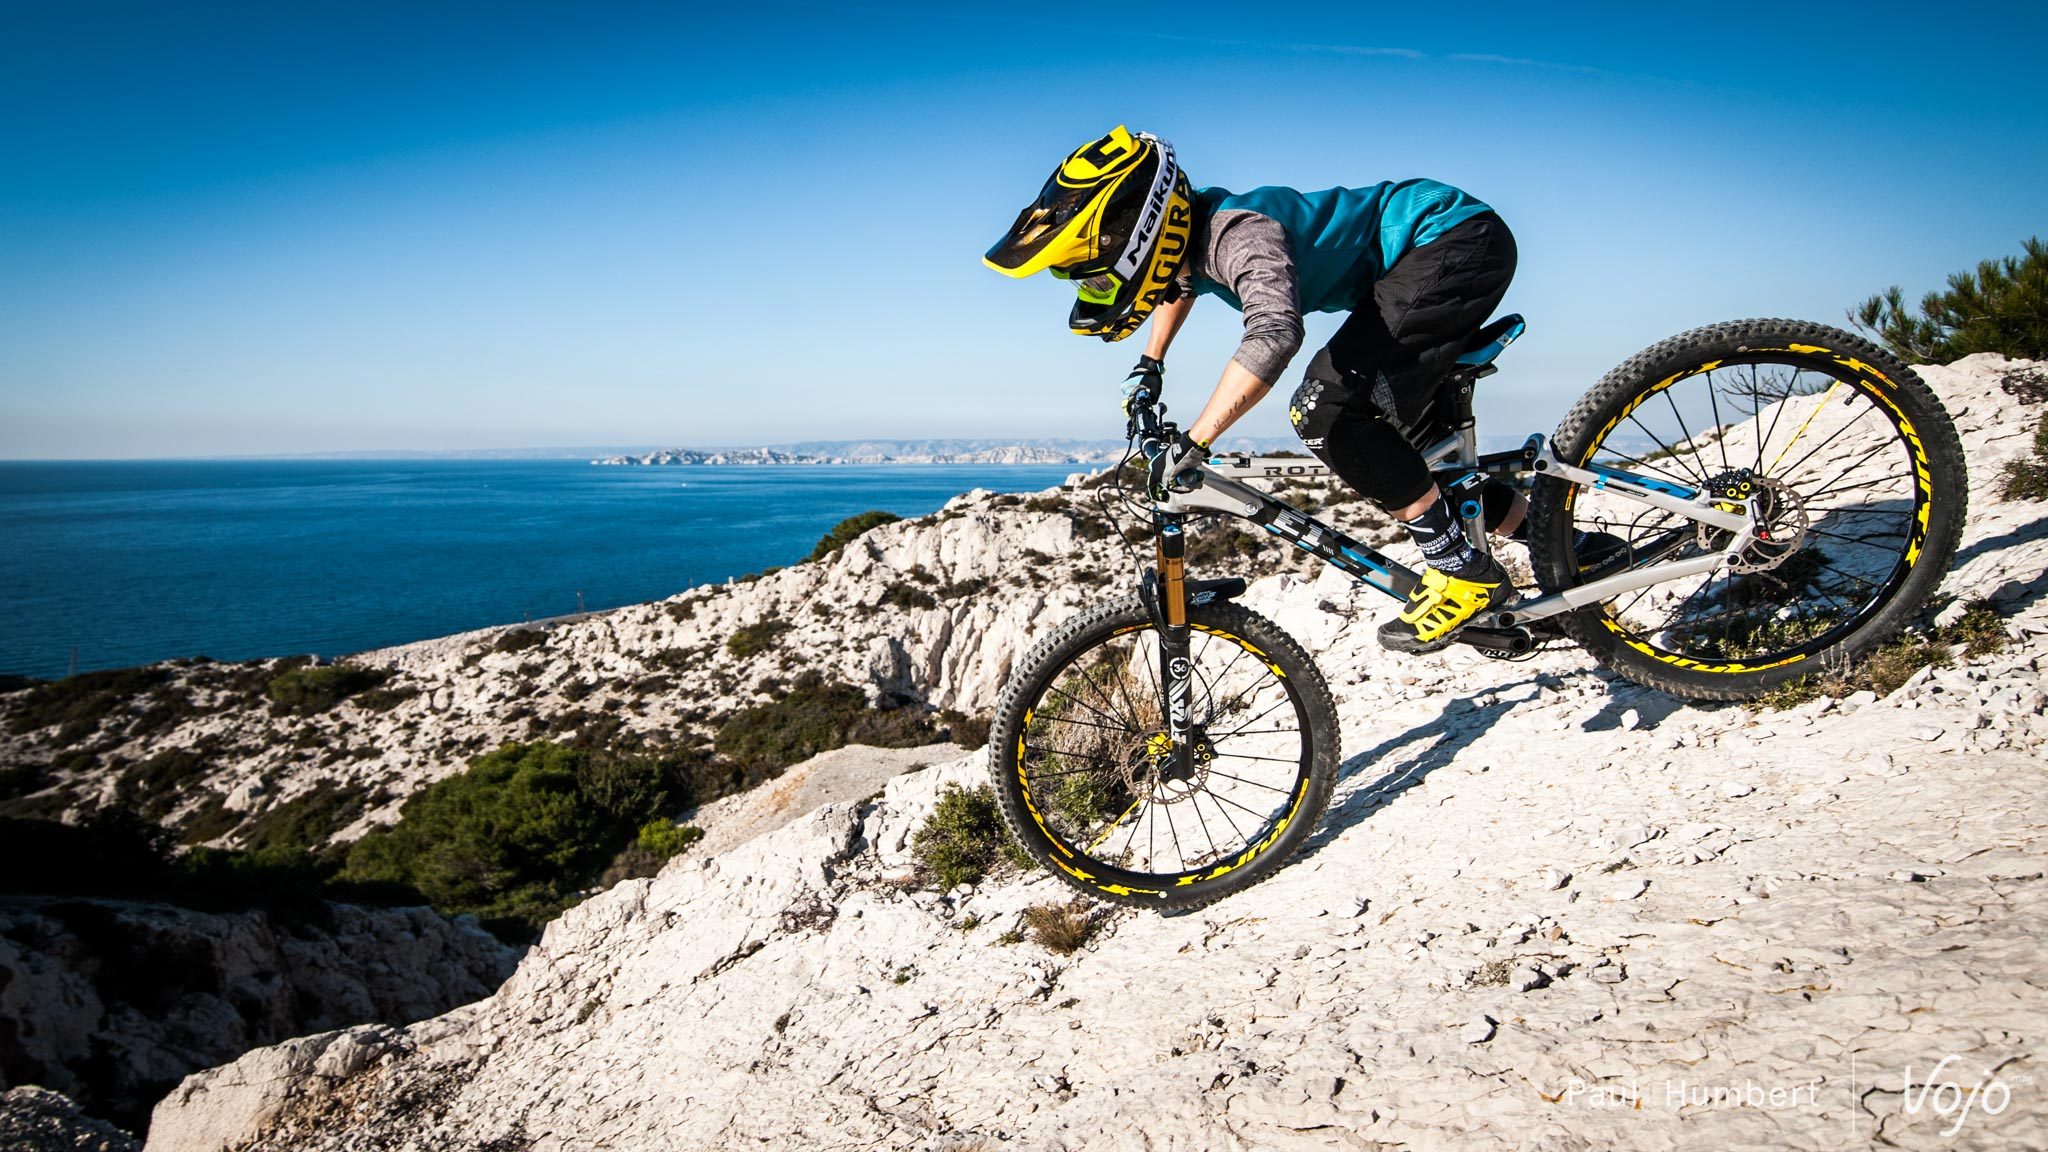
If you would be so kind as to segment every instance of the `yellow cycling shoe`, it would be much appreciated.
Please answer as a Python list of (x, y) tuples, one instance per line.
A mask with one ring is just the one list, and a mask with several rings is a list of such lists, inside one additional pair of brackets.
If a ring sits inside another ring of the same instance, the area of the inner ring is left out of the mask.
[(1380, 625), (1377, 637), (1384, 648), (1411, 653), (1424, 653), (1439, 650), (1454, 642), (1456, 633), (1477, 614), (1513, 599), (1514, 591), (1507, 571), (1490, 556), (1481, 570), (1466, 577), (1451, 576), (1432, 568), (1424, 569), (1421, 582), (1411, 593), (1399, 617)]

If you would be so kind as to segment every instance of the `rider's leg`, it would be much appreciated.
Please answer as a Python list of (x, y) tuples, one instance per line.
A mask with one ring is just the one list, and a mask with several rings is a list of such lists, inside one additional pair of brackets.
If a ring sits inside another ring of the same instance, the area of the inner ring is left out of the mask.
[(1444, 646), (1473, 616), (1513, 595), (1506, 573), (1495, 560), (1473, 548), (1411, 439), (1429, 418), (1441, 382), (1467, 339), (1498, 306), (1515, 266), (1515, 245), (1504, 223), (1490, 214), (1463, 223), (1432, 243), (1414, 249), (1383, 276), (1311, 364), (1291, 413), (1303, 441), (1354, 487), (1403, 523), (1425, 555), (1429, 569), (1399, 618), (1380, 628), (1383, 645), (1420, 652)]
[[(1528, 500), (1509, 484), (1490, 478), (1481, 489), (1483, 517), (1489, 533), (1525, 544), (1529, 538), (1529, 526), (1527, 520)], [(1630, 549), (1628, 541), (1615, 534), (1599, 530), (1576, 530), (1574, 534), (1574, 551), (1582, 571), (1600, 567), (1608, 561), (1620, 557)]]

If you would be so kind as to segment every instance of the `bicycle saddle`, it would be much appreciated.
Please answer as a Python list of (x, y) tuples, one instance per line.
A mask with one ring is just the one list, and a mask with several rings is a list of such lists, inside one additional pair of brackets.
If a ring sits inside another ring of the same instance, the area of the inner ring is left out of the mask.
[(1458, 365), (1469, 367), (1483, 366), (1490, 363), (1526, 330), (1526, 323), (1519, 314), (1509, 314), (1493, 321), (1480, 329), (1467, 339), (1456, 361)]

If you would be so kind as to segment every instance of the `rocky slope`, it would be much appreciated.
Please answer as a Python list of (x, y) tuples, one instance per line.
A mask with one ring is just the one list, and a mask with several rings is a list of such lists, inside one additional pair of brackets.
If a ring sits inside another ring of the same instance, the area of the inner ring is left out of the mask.
[[(385, 679), (342, 699), (288, 708), (270, 694), (290, 660), (238, 665), (170, 663), (0, 694), (0, 812), (56, 816), (125, 796), (193, 842), (260, 843), (277, 828), (317, 826), (345, 840), (394, 815), (405, 796), (505, 741), (540, 737), (614, 739), (621, 732), (664, 741), (690, 731), (709, 736), (735, 710), (776, 698), (800, 670), (858, 686), (875, 701), (984, 712), (1039, 621), (1069, 614), (1133, 567), (1117, 525), (1103, 516), (1094, 490), (1072, 486), (1028, 498), (971, 491), (930, 517), (878, 527), (827, 558), (655, 602), (561, 621), (462, 634), (354, 656), (346, 664)], [(1247, 572), (1308, 562), (1227, 525), (1216, 527), (1206, 570)], [(1330, 511), (1341, 522), (1368, 532), (1366, 504), (1354, 500)], [(1297, 489), (1297, 499), (1319, 502), (1332, 494), (1319, 485)]]
[[(1193, 915), (1101, 912), (1093, 939), (1071, 956), (1016, 939), (1022, 909), (1066, 896), (1047, 876), (1012, 877), (942, 895), (907, 884), (909, 838), (945, 784), (982, 778), (978, 756), (893, 779), (877, 802), (834, 804), (718, 855), (693, 854), (567, 912), (492, 998), (409, 1028), (361, 1028), (298, 1039), (190, 1078), (156, 1109), (151, 1149), (774, 1148), (2039, 1148), (2048, 1145), (2048, 964), (2039, 943), (2048, 909), (2042, 666), (2048, 652), (2048, 508), (1998, 497), (1998, 465), (2024, 451), (2034, 416), (1997, 391), (1999, 362), (1982, 357), (1925, 373), (1955, 414), (1973, 463), (1972, 521), (1947, 594), (1994, 601), (2010, 641), (2003, 651), (1924, 671), (1887, 697), (1822, 698), (1788, 711), (1688, 706), (1595, 672), (1571, 649), (1503, 665), (1461, 649), (1417, 660), (1381, 652), (1370, 639), (1382, 603), (1333, 575), (1263, 578), (1246, 599), (1308, 644), (1337, 692), (1349, 757), (1324, 826), (1298, 859), (1268, 882)], [(913, 525), (834, 562), (880, 575), (949, 560)], [(988, 640), (970, 670), (918, 663), (917, 632), (878, 666), (923, 668), (957, 698), (1000, 660)], [(1064, 605), (1049, 591), (1021, 618), (983, 607), (1010, 652)], [(820, 660), (857, 658), (819, 641)]]
[(259, 910), (216, 914), (145, 902), (0, 896), (0, 1084), (33, 1084), (67, 1093), (88, 1111), (139, 1128), (158, 1098), (187, 1074), (260, 1046), (303, 1033), (369, 1021), (401, 1023), (436, 1015), (489, 993), (507, 978), (520, 955), (469, 921), (451, 921), (425, 908), (372, 909), (330, 904), (288, 918)]
[(44, 1089), (31, 1086), (0, 1091), (0, 1147), (12, 1152), (134, 1152), (142, 1144), (122, 1130), (80, 1113), (70, 1099)]

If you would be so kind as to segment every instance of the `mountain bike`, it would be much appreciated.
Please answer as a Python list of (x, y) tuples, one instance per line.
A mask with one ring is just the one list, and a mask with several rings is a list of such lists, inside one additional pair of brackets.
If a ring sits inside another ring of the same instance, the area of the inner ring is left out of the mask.
[[(1534, 588), (1474, 619), (1456, 641), (1501, 659), (1524, 658), (1548, 643), (1572, 642), (1623, 678), (1690, 700), (1748, 700), (1799, 676), (1846, 666), (1894, 636), (1927, 604), (1955, 555), (1965, 514), (1967, 480), (1959, 437), (1937, 397), (1910, 369), (1860, 337), (1804, 321), (1748, 320), (1707, 326), (1660, 342), (1616, 367), (1578, 401), (1549, 438), (1532, 434), (1515, 450), (1480, 453), (1472, 395), (1526, 325), (1507, 315), (1471, 336), (1429, 413), (1410, 430), (1476, 548), (1490, 549), (1480, 489), (1501, 482), (1526, 493)], [(1035, 644), (999, 697), (989, 742), (992, 769), (1007, 826), (1025, 850), (1072, 885), (1100, 899), (1164, 909), (1201, 907), (1274, 872), (1311, 834), (1331, 796), (1341, 758), (1337, 713), (1328, 685), (1303, 647), (1267, 618), (1237, 603), (1244, 579), (1193, 579), (1186, 571), (1187, 528), (1197, 516), (1240, 517), (1396, 600), (1416, 586), (1419, 574), (1251, 482), (1329, 474), (1315, 459), (1218, 454), (1187, 470), (1156, 500), (1119, 478), (1099, 489), (1148, 521), (1156, 552), (1132, 591), (1087, 608)], [(1120, 478), (1142, 459), (1154, 467), (1179, 433), (1155, 395), (1132, 396)], [(1600, 557), (1578, 554), (1587, 533), (1607, 533)]]

